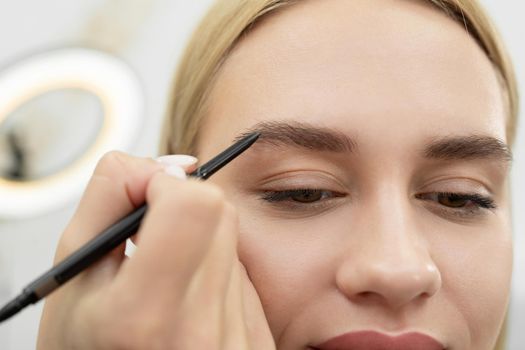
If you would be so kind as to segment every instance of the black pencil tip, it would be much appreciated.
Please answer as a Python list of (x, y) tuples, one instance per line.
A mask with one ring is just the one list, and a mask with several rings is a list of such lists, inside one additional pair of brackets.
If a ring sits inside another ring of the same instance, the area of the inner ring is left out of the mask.
[(254, 141), (258, 139), (256, 138), (259, 138), (261, 134), (260, 132), (253, 132), (252, 134), (247, 137), (247, 139), (251, 141), (252, 140)]
[(0, 311), (0, 323), (8, 319), (20, 311), (19, 304), (15, 302), (17, 301), (15, 299), (4, 306)]
[(190, 176), (197, 177), (204, 179), (208, 178), (220, 169), (238, 156), (255, 143), (255, 141), (259, 138), (260, 134), (259, 132), (254, 132), (247, 135), (236, 141), (235, 143), (208, 162), (203, 165), (190, 174)]
[(22, 293), (18, 296), (0, 309), (0, 323), (10, 318), (16, 314), (20, 311), (25, 307), (31, 303), (31, 299), (30, 295)]

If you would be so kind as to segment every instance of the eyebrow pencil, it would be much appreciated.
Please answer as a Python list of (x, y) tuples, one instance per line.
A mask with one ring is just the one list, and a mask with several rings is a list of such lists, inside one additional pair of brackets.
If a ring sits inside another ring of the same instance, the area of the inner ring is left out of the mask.
[[(146, 203), (130, 214), (108, 228), (31, 283), (16, 297), (0, 310), (0, 322), (4, 321), (17, 313), (30, 304), (34, 304), (58, 288), (72, 278), (100, 259), (133, 235), (138, 229), (147, 209)], [(246, 150), (258, 139), (261, 133), (251, 133), (228, 148), (188, 175), (205, 180)]]

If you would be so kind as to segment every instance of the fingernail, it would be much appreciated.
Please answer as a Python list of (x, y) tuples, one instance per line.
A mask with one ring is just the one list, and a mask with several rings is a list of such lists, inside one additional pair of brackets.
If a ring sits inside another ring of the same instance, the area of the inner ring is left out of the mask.
[(183, 168), (182, 168), (178, 165), (169, 165), (164, 167), (164, 172), (169, 175), (173, 176), (180, 179), (186, 179), (186, 174)]
[(174, 155), (166, 155), (156, 158), (156, 161), (164, 165), (171, 166), (169, 165), (188, 166), (194, 164), (199, 160), (195, 157), (188, 155), (180, 154), (176, 154)]
[(137, 247), (131, 239), (127, 239), (126, 242), (125, 250), (125, 254), (127, 257), (131, 257), (135, 252), (137, 249)]

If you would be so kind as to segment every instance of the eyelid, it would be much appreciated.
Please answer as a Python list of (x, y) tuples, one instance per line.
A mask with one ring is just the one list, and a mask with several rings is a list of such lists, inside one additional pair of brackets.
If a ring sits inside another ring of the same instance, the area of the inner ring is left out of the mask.
[(417, 190), (418, 193), (427, 192), (438, 192), (461, 193), (476, 193), (485, 196), (494, 196), (494, 190), (484, 182), (470, 177), (460, 177), (456, 176), (452, 177), (443, 177), (434, 179)]
[(346, 186), (332, 174), (319, 170), (296, 170), (277, 174), (262, 180), (257, 186), (264, 189), (264, 188), (276, 190), (279, 189), (312, 188), (329, 190), (343, 192), (347, 190)]

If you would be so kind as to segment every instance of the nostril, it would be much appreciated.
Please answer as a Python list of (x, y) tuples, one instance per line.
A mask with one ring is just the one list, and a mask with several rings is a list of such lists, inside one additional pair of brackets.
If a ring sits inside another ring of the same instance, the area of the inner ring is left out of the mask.
[(380, 300), (385, 298), (381, 296), (381, 295), (375, 292), (371, 291), (364, 291), (357, 293), (352, 297), (349, 298), (353, 299), (356, 303), (357, 302), (364, 304), (377, 303), (382, 301)]
[(363, 291), (365, 292), (361, 292), (357, 295), (362, 298), (367, 298), (367, 299), (371, 297), (374, 293), (370, 291)]
[(424, 293), (421, 293), (419, 297), (422, 299), (429, 299), (431, 297), (431, 293), (427, 292), (422, 292)]

